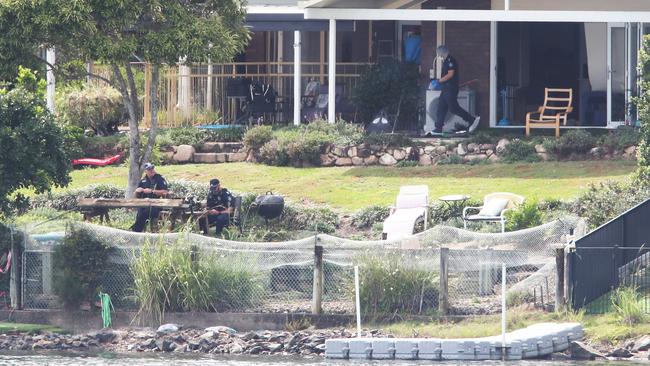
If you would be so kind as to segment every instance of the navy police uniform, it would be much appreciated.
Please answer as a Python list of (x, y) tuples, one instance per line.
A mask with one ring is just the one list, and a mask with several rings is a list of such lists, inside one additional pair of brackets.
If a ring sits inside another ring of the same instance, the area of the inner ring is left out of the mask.
[[(136, 232), (143, 232), (146, 226), (147, 221), (154, 220), (158, 218), (161, 208), (149, 207), (151, 208), (139, 208), (136, 216), (136, 220), (131, 229)], [(160, 174), (156, 174), (151, 178), (145, 175), (145, 177), (138, 183), (138, 188), (157, 190), (167, 190), (168, 186), (167, 182)], [(146, 194), (142, 192), (136, 194), (136, 198), (149, 198), (156, 199), (161, 197), (153, 193), (154, 192)]]
[(454, 76), (442, 84), (442, 90), (440, 95), (435, 124), (436, 131), (442, 131), (446, 115), (448, 111), (461, 117), (465, 121), (470, 124), (475, 120), (473, 116), (459, 106), (457, 99), (459, 88), (459, 66), (454, 56), (448, 55), (445, 59), (442, 66), (442, 76), (447, 75), (449, 71), (454, 70)]
[(200, 228), (204, 234), (208, 234), (208, 227), (213, 224), (216, 226), (216, 235), (221, 235), (223, 229), (229, 225), (230, 221), (230, 216), (227, 209), (233, 206), (233, 196), (226, 188), (222, 188), (218, 191), (210, 190), (207, 199), (206, 208), (209, 210), (215, 209), (221, 213), (215, 214), (207, 214), (207, 220), (200, 220), (199, 222)]

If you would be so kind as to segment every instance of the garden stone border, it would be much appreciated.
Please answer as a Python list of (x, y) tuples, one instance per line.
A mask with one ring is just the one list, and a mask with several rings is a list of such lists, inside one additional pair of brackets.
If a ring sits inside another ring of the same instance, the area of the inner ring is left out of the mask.
[[(394, 166), (404, 161), (411, 160), (422, 166), (438, 165), (442, 161), (453, 159), (469, 164), (474, 164), (481, 161), (494, 162), (500, 161), (506, 147), (510, 143), (510, 139), (502, 138), (495, 144), (489, 143), (485, 144), (467, 143), (459, 139), (439, 140), (418, 140), (418, 147), (388, 147), (380, 145), (371, 145), (363, 143), (358, 145), (346, 146), (330, 145), (320, 157), (321, 165), (325, 167), (340, 166)], [(237, 162), (259, 162), (255, 152), (245, 147), (239, 142), (208, 142), (196, 149), (190, 145), (173, 146), (162, 154), (163, 162), (174, 164), (203, 163), (211, 164)], [(617, 159), (636, 160), (637, 146), (631, 146), (621, 150), (610, 150), (605, 147), (593, 147), (585, 157), (590, 160)], [(543, 162), (554, 159), (546, 150), (542, 144), (536, 144), (534, 149)]]

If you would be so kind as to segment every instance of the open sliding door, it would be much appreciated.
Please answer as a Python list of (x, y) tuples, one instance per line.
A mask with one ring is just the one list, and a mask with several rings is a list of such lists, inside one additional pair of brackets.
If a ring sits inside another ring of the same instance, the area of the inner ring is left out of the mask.
[(638, 95), (638, 75), (637, 70), (638, 54), (641, 44), (643, 32), (643, 27), (637, 23), (608, 23), (607, 51), (608, 69), (607, 94), (608, 120), (608, 127), (615, 127), (624, 124), (633, 124), (636, 120), (636, 114), (632, 105), (633, 98)]

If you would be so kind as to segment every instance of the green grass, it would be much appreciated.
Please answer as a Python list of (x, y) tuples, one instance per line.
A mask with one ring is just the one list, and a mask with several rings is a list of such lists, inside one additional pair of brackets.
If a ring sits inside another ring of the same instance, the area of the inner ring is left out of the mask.
[[(580, 322), (584, 325), (586, 339), (594, 343), (614, 345), (624, 340), (650, 333), (650, 323), (644, 322), (630, 326), (622, 323), (618, 317), (612, 313), (600, 315), (594, 315), (547, 313), (534, 310), (514, 309), (508, 313), (507, 330), (511, 331), (541, 322)], [(501, 331), (501, 324), (500, 315), (489, 315), (468, 318), (457, 322), (445, 321), (418, 322), (406, 321), (386, 326), (378, 325), (372, 325), (373, 328), (382, 328), (396, 336), (409, 337), (416, 335), (423, 337), (450, 338), (472, 338), (499, 335)]]
[(25, 333), (34, 334), (42, 332), (63, 333), (67, 333), (64, 329), (54, 326), (50, 325), (36, 324), (14, 323), (8, 322), (0, 322), (0, 334), (5, 334), (10, 332)]
[[(276, 167), (246, 163), (237, 163), (206, 165), (174, 165), (158, 167), (158, 171), (169, 180), (182, 179), (206, 182), (213, 177), (221, 178), (224, 186), (232, 190), (259, 193), (270, 191), (282, 194), (296, 201), (305, 200), (316, 203), (325, 203), (344, 210), (354, 210), (374, 204), (389, 204), (393, 202), (401, 185), (414, 184), (428, 184), (432, 200), (445, 194), (463, 193), (478, 198), (495, 191), (506, 191), (520, 194), (530, 199), (566, 199), (575, 197), (590, 183), (609, 179), (622, 180), (636, 168), (633, 161), (572, 161), (567, 162), (544, 162), (528, 164), (447, 165), (441, 166), (400, 168), (392, 167), (358, 167), (302, 168)], [(123, 166), (73, 171), (71, 189), (98, 183), (108, 183), (125, 186), (127, 169)]]

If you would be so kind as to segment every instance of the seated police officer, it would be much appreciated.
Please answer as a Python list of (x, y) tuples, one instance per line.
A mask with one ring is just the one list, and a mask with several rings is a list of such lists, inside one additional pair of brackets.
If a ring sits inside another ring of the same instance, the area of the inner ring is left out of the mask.
[(210, 190), (207, 197), (206, 210), (207, 208), (206, 217), (199, 221), (200, 228), (204, 235), (208, 234), (208, 227), (214, 223), (216, 227), (216, 235), (220, 236), (224, 228), (228, 226), (230, 222), (230, 217), (233, 210), (233, 195), (226, 189), (221, 187), (219, 179), (210, 179)]
[[(155, 166), (151, 163), (147, 163), (144, 165), (145, 175), (138, 185), (137, 189), (135, 191), (135, 198), (150, 198), (155, 199), (165, 197), (168, 193), (168, 186), (166, 180), (159, 174), (155, 170)], [(135, 223), (131, 227), (132, 231), (139, 232), (143, 232), (148, 221), (157, 219), (162, 208), (150, 207), (148, 208), (139, 208), (137, 212)]]

